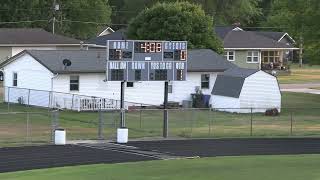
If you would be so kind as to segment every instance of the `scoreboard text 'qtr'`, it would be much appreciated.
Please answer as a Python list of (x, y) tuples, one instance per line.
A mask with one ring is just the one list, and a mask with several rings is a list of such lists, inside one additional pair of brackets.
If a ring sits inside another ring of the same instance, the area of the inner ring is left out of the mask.
[(186, 80), (187, 66), (187, 41), (156, 41), (134, 40), (109, 40), (107, 43), (107, 68), (106, 72), (108, 81), (182, 81)]

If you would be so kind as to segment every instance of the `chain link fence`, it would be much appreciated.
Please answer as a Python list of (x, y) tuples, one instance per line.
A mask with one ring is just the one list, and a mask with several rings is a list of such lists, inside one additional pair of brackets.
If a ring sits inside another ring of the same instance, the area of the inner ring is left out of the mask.
[[(59, 92), (30, 89), (13, 87), (3, 87), (2, 95), (0, 102), (5, 102), (7, 107), (4, 107), (4, 104), (0, 105), (0, 111), (6, 110), (13, 112), (23, 111), (24, 112), (29, 110), (25, 108), (30, 106), (35, 107), (39, 107), (43, 109), (55, 109), (79, 111), (88, 111), (109, 110), (120, 109), (120, 100), (113, 99), (102, 97), (89, 96), (76, 94)], [(151, 106), (147, 104), (145, 104), (125, 101), (125, 109), (136, 106), (140, 107), (143, 106)]]
[[(169, 138), (217, 138), (240, 137), (320, 137), (320, 108), (282, 108), (280, 114), (276, 116), (267, 116), (263, 113), (253, 113), (255, 109), (247, 108), (248, 113), (232, 113), (210, 108), (205, 109), (168, 109), (169, 124), (168, 129)], [(120, 110), (80, 112), (68, 110), (52, 111), (35, 109), (30, 107), (24, 112), (0, 112), (0, 147), (7, 146), (42, 144), (52, 143), (53, 137), (53, 131), (57, 128), (62, 128), (66, 129), (68, 141), (79, 140), (101, 140), (114, 141), (116, 138), (116, 131), (120, 123)], [(163, 125), (163, 109), (139, 109), (128, 109), (125, 114), (126, 126), (129, 130), (129, 139), (136, 139), (145, 138), (156, 139), (162, 137)]]

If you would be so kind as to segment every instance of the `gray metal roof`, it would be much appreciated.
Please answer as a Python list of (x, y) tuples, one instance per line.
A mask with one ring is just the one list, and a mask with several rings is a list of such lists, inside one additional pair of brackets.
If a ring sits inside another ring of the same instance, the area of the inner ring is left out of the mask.
[(292, 46), (284, 43), (278, 42), (278, 41), (256, 33), (257, 32), (249, 31), (230, 31), (225, 37), (223, 41), (223, 44), (224, 48), (249, 48), (247, 49), (254, 48), (292, 48)]
[(217, 76), (214, 86), (212, 90), (211, 94), (216, 95), (231, 97), (238, 98), (240, 95), (246, 76), (247, 77), (259, 71), (259, 70), (240, 68), (232, 68), (227, 70), (221, 74)]
[(260, 70), (255, 69), (251, 69), (245, 68), (233, 67), (235, 68), (231, 68), (223, 72), (222, 75), (227, 76), (238, 77), (245, 78), (259, 71)]
[(73, 44), (80, 44), (80, 40), (75, 39), (56, 34), (53, 34), (42, 29), (38, 28), (0, 28), (0, 45), (24, 44), (53, 44), (51, 45), (60, 44), (66, 44), (64, 45)]
[[(28, 53), (38, 61), (44, 66), (54, 73), (104, 73), (106, 66), (106, 50), (26, 50), (0, 64), (0, 67), (5, 65), (11, 62), (24, 53)], [(208, 49), (196, 49), (188, 51), (188, 63), (187, 67), (189, 72), (220, 72), (230, 68), (235, 67), (235, 65), (225, 60), (224, 58), (213, 51)], [(73, 64), (65, 69), (62, 63), (63, 59), (69, 59), (71, 62)]]

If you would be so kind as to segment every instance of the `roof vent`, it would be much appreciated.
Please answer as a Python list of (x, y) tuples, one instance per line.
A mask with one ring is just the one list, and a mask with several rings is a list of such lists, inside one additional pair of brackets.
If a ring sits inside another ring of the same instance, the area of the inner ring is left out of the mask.
[(84, 50), (84, 44), (83, 46), (84, 42), (82, 41), (80, 41), (80, 50)]
[(64, 66), (64, 71), (69, 65), (70, 67), (72, 63), (71, 62), (69, 59), (64, 59), (62, 62)]

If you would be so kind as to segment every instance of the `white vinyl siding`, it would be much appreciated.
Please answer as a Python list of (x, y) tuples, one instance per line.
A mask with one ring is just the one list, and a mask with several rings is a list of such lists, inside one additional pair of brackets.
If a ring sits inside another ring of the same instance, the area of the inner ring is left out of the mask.
[(277, 108), (280, 113), (281, 107), (281, 95), (278, 83), (276, 77), (273, 76), (262, 71), (258, 71), (245, 79), (244, 83), (242, 87), (240, 95), (238, 98), (223, 96), (216, 95), (212, 95), (210, 101), (211, 106), (221, 111), (235, 112), (240, 113), (251, 113), (251, 107), (253, 112), (264, 112), (268, 109), (273, 108)]
[(28, 54), (25, 54), (13, 62), (12, 62), (4, 67), (4, 69), (3, 73), (9, 75), (4, 77), (4, 86), (10, 87), (13, 86), (13, 73), (17, 73), (18, 77), (17, 76), (18, 80), (17, 84), (19, 88), (24, 88), (50, 91), (51, 89), (51, 77), (53, 77), (53, 75), (50, 71)]
[[(90, 96), (102, 97), (120, 100), (120, 82), (116, 82), (112, 81), (104, 82), (105, 74), (101, 73), (92, 73), (90, 74), (80, 74), (80, 90), (72, 93), (80, 94)], [(159, 105), (163, 103), (164, 95), (164, 82), (153, 82), (151, 81), (147, 82), (135, 82), (134, 87), (125, 89), (125, 101), (153, 105)], [(188, 72), (187, 77), (188, 81), (178, 81), (170, 82), (172, 89), (172, 93), (169, 93), (168, 97), (169, 101), (179, 102), (181, 104), (183, 100), (191, 100), (191, 94), (195, 92), (196, 87), (201, 87), (201, 72)], [(68, 75), (58, 75), (54, 80), (54, 91), (65, 92), (69, 90), (67, 85), (69, 77)], [(216, 79), (217, 73), (211, 72), (204, 72), (210, 75), (209, 89), (202, 89), (202, 93), (206, 95), (210, 95), (214, 84)]]

